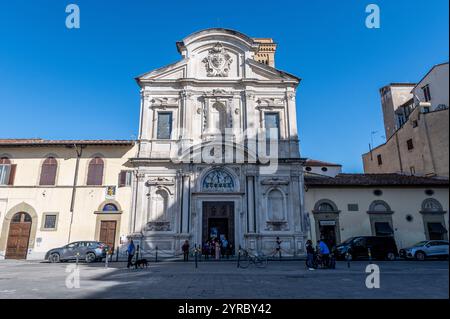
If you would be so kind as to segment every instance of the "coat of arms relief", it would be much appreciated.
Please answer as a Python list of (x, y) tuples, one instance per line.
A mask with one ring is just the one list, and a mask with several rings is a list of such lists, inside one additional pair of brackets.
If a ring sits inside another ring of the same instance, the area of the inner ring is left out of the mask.
[(202, 61), (205, 65), (207, 72), (207, 77), (227, 77), (229, 72), (232, 61), (231, 56), (227, 53), (225, 49), (221, 43), (216, 43), (214, 47), (208, 51), (208, 56), (203, 59)]

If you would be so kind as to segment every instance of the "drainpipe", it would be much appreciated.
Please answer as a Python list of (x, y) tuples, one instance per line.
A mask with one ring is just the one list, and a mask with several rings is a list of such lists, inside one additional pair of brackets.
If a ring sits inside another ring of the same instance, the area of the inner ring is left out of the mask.
[(68, 243), (70, 243), (71, 237), (71, 231), (73, 220), (73, 215), (75, 199), (77, 182), (78, 178), (79, 164), (80, 159), (82, 155), (83, 148), (86, 146), (82, 145), (79, 146), (75, 144), (71, 147), (75, 148), (75, 150), (77, 154), (76, 164), (74, 178), (72, 189), (72, 194), (70, 208), (70, 212), (71, 214), (69, 227), (68, 238)]

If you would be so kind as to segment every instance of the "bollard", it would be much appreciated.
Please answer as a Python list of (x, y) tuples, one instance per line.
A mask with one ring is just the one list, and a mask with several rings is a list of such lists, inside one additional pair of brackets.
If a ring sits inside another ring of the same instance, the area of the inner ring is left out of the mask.
[(155, 264), (158, 260), (158, 246), (156, 246), (155, 249), (156, 249), (155, 256)]
[(348, 268), (350, 268), (350, 255), (347, 251), (346, 255), (347, 265)]
[(241, 267), (240, 266), (240, 262), (241, 250), (241, 246), (239, 245), (238, 255), (237, 268)]
[(371, 250), (369, 247), (368, 249), (369, 263), (372, 264), (372, 261)]
[(197, 252), (197, 244), (195, 244), (194, 249), (195, 249), (194, 252), (195, 256), (194, 254), (195, 260), (195, 268), (198, 268)]
[(119, 248), (117, 248), (116, 253), (116, 262), (120, 261), (119, 260)]
[(105, 259), (105, 268), (108, 268), (108, 261), (109, 255), (108, 257), (109, 252), (107, 249)]
[(78, 251), (76, 254), (76, 266), (78, 266), (79, 260), (79, 255), (80, 255)]

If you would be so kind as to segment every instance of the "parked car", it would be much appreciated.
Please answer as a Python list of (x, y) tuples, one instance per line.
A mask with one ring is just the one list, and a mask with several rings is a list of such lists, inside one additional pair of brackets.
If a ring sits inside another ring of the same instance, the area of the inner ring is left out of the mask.
[(427, 258), (448, 258), (449, 254), (449, 241), (441, 240), (429, 240), (425, 241), (421, 241), (410, 247), (401, 249), (400, 252), (400, 257), (405, 259), (409, 259), (424, 260)]
[(356, 237), (352, 237), (340, 244), (336, 246), (336, 257), (339, 259), (347, 259), (369, 258), (369, 247), (370, 249), (371, 257), (375, 259), (380, 259), (395, 260), (399, 255), (396, 243), (394, 238), (390, 236), (360, 236)]
[(70, 243), (62, 247), (52, 249), (45, 254), (45, 260), (55, 263), (65, 261), (74, 260), (78, 257), (80, 260), (84, 260), (89, 263), (96, 261), (100, 261), (106, 257), (106, 253), (109, 248), (107, 245), (101, 242), (93, 241), (79, 241)]

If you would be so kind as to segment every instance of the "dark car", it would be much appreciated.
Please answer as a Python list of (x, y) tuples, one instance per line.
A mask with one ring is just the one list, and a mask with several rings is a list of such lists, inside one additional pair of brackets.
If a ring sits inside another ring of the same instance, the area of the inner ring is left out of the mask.
[(350, 259), (369, 258), (369, 250), (370, 248), (371, 257), (375, 259), (380, 259), (395, 260), (399, 255), (396, 243), (394, 238), (389, 236), (360, 236), (356, 237), (352, 237), (340, 244), (336, 246), (336, 254), (338, 259)]
[(100, 261), (106, 257), (106, 253), (109, 248), (107, 245), (101, 242), (93, 241), (81, 241), (77, 242), (70, 243), (62, 247), (52, 249), (45, 254), (45, 259), (53, 263), (62, 262), (60, 261), (76, 260), (78, 256), (79, 260), (84, 260), (89, 263), (96, 261)]

